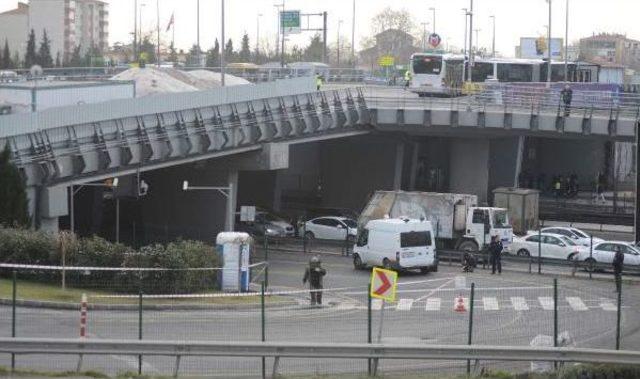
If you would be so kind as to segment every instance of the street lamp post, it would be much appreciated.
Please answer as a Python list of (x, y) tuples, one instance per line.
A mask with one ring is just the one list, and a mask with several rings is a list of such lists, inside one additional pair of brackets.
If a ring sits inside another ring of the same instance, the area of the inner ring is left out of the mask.
[(436, 8), (432, 7), (428, 9), (431, 10), (433, 14), (433, 33), (436, 33)]
[(343, 22), (343, 20), (339, 20), (338, 22), (337, 33), (337, 68), (341, 67), (340, 66), (340, 29)]
[(472, 32), (473, 28), (473, 14), (474, 16), (473, 0), (470, 0), (470, 6), (468, 15), (469, 17), (469, 55), (468, 81), (471, 82), (472, 80), (472, 74), (474, 62), (473, 34)]
[(569, 82), (568, 71), (568, 50), (569, 28), (569, 0), (566, 0), (566, 10), (565, 37), (565, 51), (564, 56), (565, 60), (564, 69), (564, 78), (565, 82)]
[(282, 18), (280, 19), (281, 27), (281, 68), (283, 68), (284, 70), (285, 64), (285, 29), (284, 17), (285, 9), (285, 0), (282, 0)]
[(196, 42), (198, 50), (198, 54), (199, 54), (201, 50), (200, 39), (200, 0), (197, 0), (197, 9), (196, 24), (197, 32), (197, 40)]
[(551, 41), (552, 35), (552, 0), (547, 0), (549, 6), (548, 17), (549, 15), (548, 32), (547, 45), (548, 54), (547, 77), (547, 88), (549, 88), (551, 83), (552, 59), (552, 39)]
[(138, 0), (134, 0), (134, 23), (133, 44), (133, 60), (136, 61), (137, 59), (137, 49), (138, 43), (137, 45), (138, 33)]
[(462, 76), (462, 81), (466, 81), (466, 66), (468, 65), (467, 60), (467, 44), (468, 22), (468, 17), (469, 15), (468, 8), (461, 8), (464, 12), (465, 19), (464, 38), (463, 49), (463, 53), (464, 59), (463, 57)]
[(355, 52), (355, 33), (356, 11), (356, 0), (353, 0), (352, 19), (352, 24), (351, 53), (352, 65), (355, 70), (356, 65)]
[(495, 58), (496, 54), (496, 50), (495, 46), (496, 42), (496, 19), (495, 15), (493, 15), (489, 17), (491, 18), (493, 22), (493, 27), (492, 46), (492, 57)]
[(279, 54), (280, 44), (280, 37), (281, 29), (280, 22), (281, 24), (280, 15), (280, 9), (282, 6), (282, 4), (273, 4), (276, 9), (277, 15), (276, 40), (275, 50), (276, 52), (276, 58)]
[(221, 74), (221, 86), (224, 87), (225, 85), (225, 49), (226, 45), (225, 38), (225, 0), (221, 0), (221, 39), (222, 39), (220, 52)]
[(228, 187), (212, 186), (191, 186), (188, 181), (183, 181), (182, 191), (215, 191), (221, 193), (227, 200), (227, 213), (225, 223), (225, 229), (230, 232), (234, 231), (234, 222), (235, 210), (233, 204), (234, 191), (233, 184), (230, 182)]
[(257, 21), (256, 40), (256, 55), (259, 55), (260, 50), (259, 49), (260, 27), (260, 18), (264, 15), (261, 13), (260, 12), (257, 16)]

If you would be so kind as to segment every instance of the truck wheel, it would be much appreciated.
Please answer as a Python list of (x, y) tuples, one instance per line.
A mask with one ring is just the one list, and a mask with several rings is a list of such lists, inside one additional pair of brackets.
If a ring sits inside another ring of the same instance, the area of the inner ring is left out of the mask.
[(354, 254), (353, 260), (354, 268), (357, 270), (361, 270), (365, 268), (364, 264), (363, 264), (362, 260), (358, 254)]
[(479, 251), (479, 248), (477, 244), (473, 241), (469, 240), (464, 240), (466, 241), (461, 242), (458, 248), (458, 250), (466, 252), (472, 252), (474, 253)]

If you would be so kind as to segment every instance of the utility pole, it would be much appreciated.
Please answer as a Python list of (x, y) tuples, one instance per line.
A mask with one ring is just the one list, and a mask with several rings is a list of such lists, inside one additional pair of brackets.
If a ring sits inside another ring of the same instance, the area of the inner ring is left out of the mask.
[(323, 12), (323, 63), (328, 64), (328, 54), (327, 47), (328, 43), (327, 39), (328, 29), (327, 30), (328, 24), (328, 14), (325, 10), (325, 12)]
[(338, 22), (337, 33), (337, 62), (336, 67), (340, 68), (340, 29), (343, 22), (343, 20), (339, 20)]
[(196, 44), (198, 49), (198, 54), (201, 50), (200, 39), (200, 0), (197, 0), (197, 40)]
[(160, 67), (161, 58), (160, 57), (160, 15), (159, 0), (156, 0), (157, 6), (157, 58), (156, 56), (157, 63), (157, 67)]
[(564, 69), (564, 81), (567, 82), (569, 81), (568, 72), (568, 50), (569, 28), (569, 0), (566, 0), (566, 8), (565, 41), (565, 49), (564, 56), (565, 60)]
[(138, 56), (137, 52), (137, 48), (138, 44), (137, 45), (138, 33), (138, 0), (134, 0), (134, 23), (133, 44), (133, 60), (136, 61)]
[(356, 69), (355, 68), (356, 66), (355, 49), (355, 33), (356, 11), (356, 0), (353, 0), (352, 21), (351, 52), (352, 68)]
[(474, 62), (473, 34), (472, 32), (473, 28), (473, 11), (474, 13), (473, 4), (473, 0), (470, 0), (470, 6), (468, 15), (469, 15), (469, 57), (468, 82), (472, 82), (472, 74)]
[(276, 9), (277, 15), (276, 40), (275, 49), (276, 57), (280, 56), (279, 55), (280, 43), (280, 35), (281, 29), (280, 22), (281, 24), (280, 16), (281, 18), (280, 11), (281, 4), (273, 4)]
[(221, 38), (222, 40), (220, 56), (221, 68), (221, 86), (224, 87), (225, 85), (225, 48), (226, 44), (225, 39), (225, 0), (221, 0)]
[(280, 20), (281, 26), (281, 67), (284, 68), (285, 66), (285, 37), (286, 39), (285, 32), (285, 25), (284, 21), (285, 5), (285, 0), (283, 0), (282, 3), (282, 15)]
[(463, 53), (464, 59), (463, 57), (462, 78), (463, 83), (466, 79), (466, 66), (468, 65), (467, 54), (467, 43), (468, 23), (468, 19), (469, 13), (468, 8), (461, 8), (464, 12), (465, 19), (464, 38), (463, 49)]
[(552, 4), (552, 0), (547, 0), (549, 5), (549, 12), (548, 37), (547, 41), (548, 41), (547, 47), (548, 51), (548, 55), (547, 76), (547, 88), (550, 88), (551, 82), (552, 60)]
[(490, 16), (493, 22), (493, 27), (492, 46), (492, 57), (495, 58), (496, 54), (495, 43), (496, 45), (496, 19), (495, 15)]
[(257, 16), (257, 21), (256, 40), (256, 55), (259, 55), (260, 49), (259, 51), (260, 28), (260, 18), (264, 15), (260, 13)]
[(433, 14), (433, 32), (435, 35), (436, 31), (436, 8), (432, 7), (428, 9), (431, 10)]

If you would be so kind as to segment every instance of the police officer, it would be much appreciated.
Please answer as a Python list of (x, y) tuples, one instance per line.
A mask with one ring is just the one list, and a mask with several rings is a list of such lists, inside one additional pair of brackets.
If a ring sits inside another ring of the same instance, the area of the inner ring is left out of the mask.
[(321, 267), (321, 262), (319, 256), (315, 256), (310, 259), (309, 265), (306, 269), (303, 279), (303, 284), (304, 286), (308, 280), (310, 284), (310, 288), (311, 304), (313, 306), (318, 305), (322, 305), (322, 300), (323, 278), (326, 274), (326, 270)]
[(567, 84), (564, 88), (560, 93), (561, 95), (561, 99), (564, 104), (564, 113), (565, 117), (569, 117), (571, 110), (571, 106), (573, 94), (573, 91), (569, 85)]
[(492, 236), (490, 245), (489, 246), (490, 259), (492, 267), (492, 274), (495, 274), (497, 268), (499, 274), (501, 274), (502, 267), (501, 264), (501, 257), (503, 246), (497, 235)]
[(407, 70), (405, 73), (404, 79), (405, 81), (405, 89), (409, 87), (412, 79), (412, 75), (410, 70)]
[(623, 270), (624, 258), (624, 254), (619, 246), (617, 246), (613, 261), (613, 267), (615, 278), (616, 292), (621, 292), (622, 277), (621, 276)]

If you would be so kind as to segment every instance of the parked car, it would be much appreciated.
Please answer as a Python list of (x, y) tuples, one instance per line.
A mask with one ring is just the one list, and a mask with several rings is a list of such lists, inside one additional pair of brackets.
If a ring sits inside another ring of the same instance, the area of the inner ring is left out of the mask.
[(640, 250), (633, 243), (620, 241), (606, 241), (594, 245), (592, 253), (588, 248), (576, 257), (578, 261), (586, 263), (587, 270), (594, 271), (597, 264), (607, 264), (612, 265), (615, 253), (620, 250), (625, 254), (624, 263), (625, 266), (640, 266)]
[(305, 210), (305, 214), (308, 219), (312, 219), (320, 217), (325, 217), (330, 216), (347, 218), (357, 220), (359, 216), (358, 213), (350, 209), (344, 208), (335, 208), (327, 207), (323, 208), (309, 208)]
[(358, 232), (357, 227), (357, 222), (352, 219), (344, 217), (336, 217), (330, 216), (328, 217), (319, 217), (306, 222), (305, 224), (304, 236), (309, 239), (342, 240), (346, 240), (355, 241)]
[(542, 258), (567, 259), (571, 259), (578, 254), (590, 249), (576, 243), (570, 238), (562, 235), (549, 233), (539, 233), (527, 235), (522, 237), (515, 237), (512, 244), (508, 250), (511, 254), (523, 257), (527, 257), (531, 256), (538, 257), (538, 250), (540, 245), (540, 254)]
[(435, 240), (432, 225), (430, 221), (406, 219), (382, 219), (369, 221), (359, 235), (358, 240), (354, 249), (353, 261), (355, 269), (363, 269), (370, 266), (382, 266), (386, 268), (394, 268), (399, 270), (418, 269), (424, 273), (438, 271), (438, 263)]
[[(561, 235), (570, 238), (575, 242), (580, 245), (589, 247), (591, 243), (591, 236), (583, 231), (579, 229), (571, 227), (547, 227), (540, 230), (544, 233), (548, 233)], [(593, 237), (593, 245), (605, 241), (601, 238)]]
[(295, 233), (292, 225), (285, 220), (275, 215), (264, 212), (256, 212), (255, 221), (251, 222), (240, 221), (240, 217), (238, 213), (236, 216), (236, 230), (248, 233), (253, 236), (264, 236), (265, 234), (269, 237), (293, 237)]

